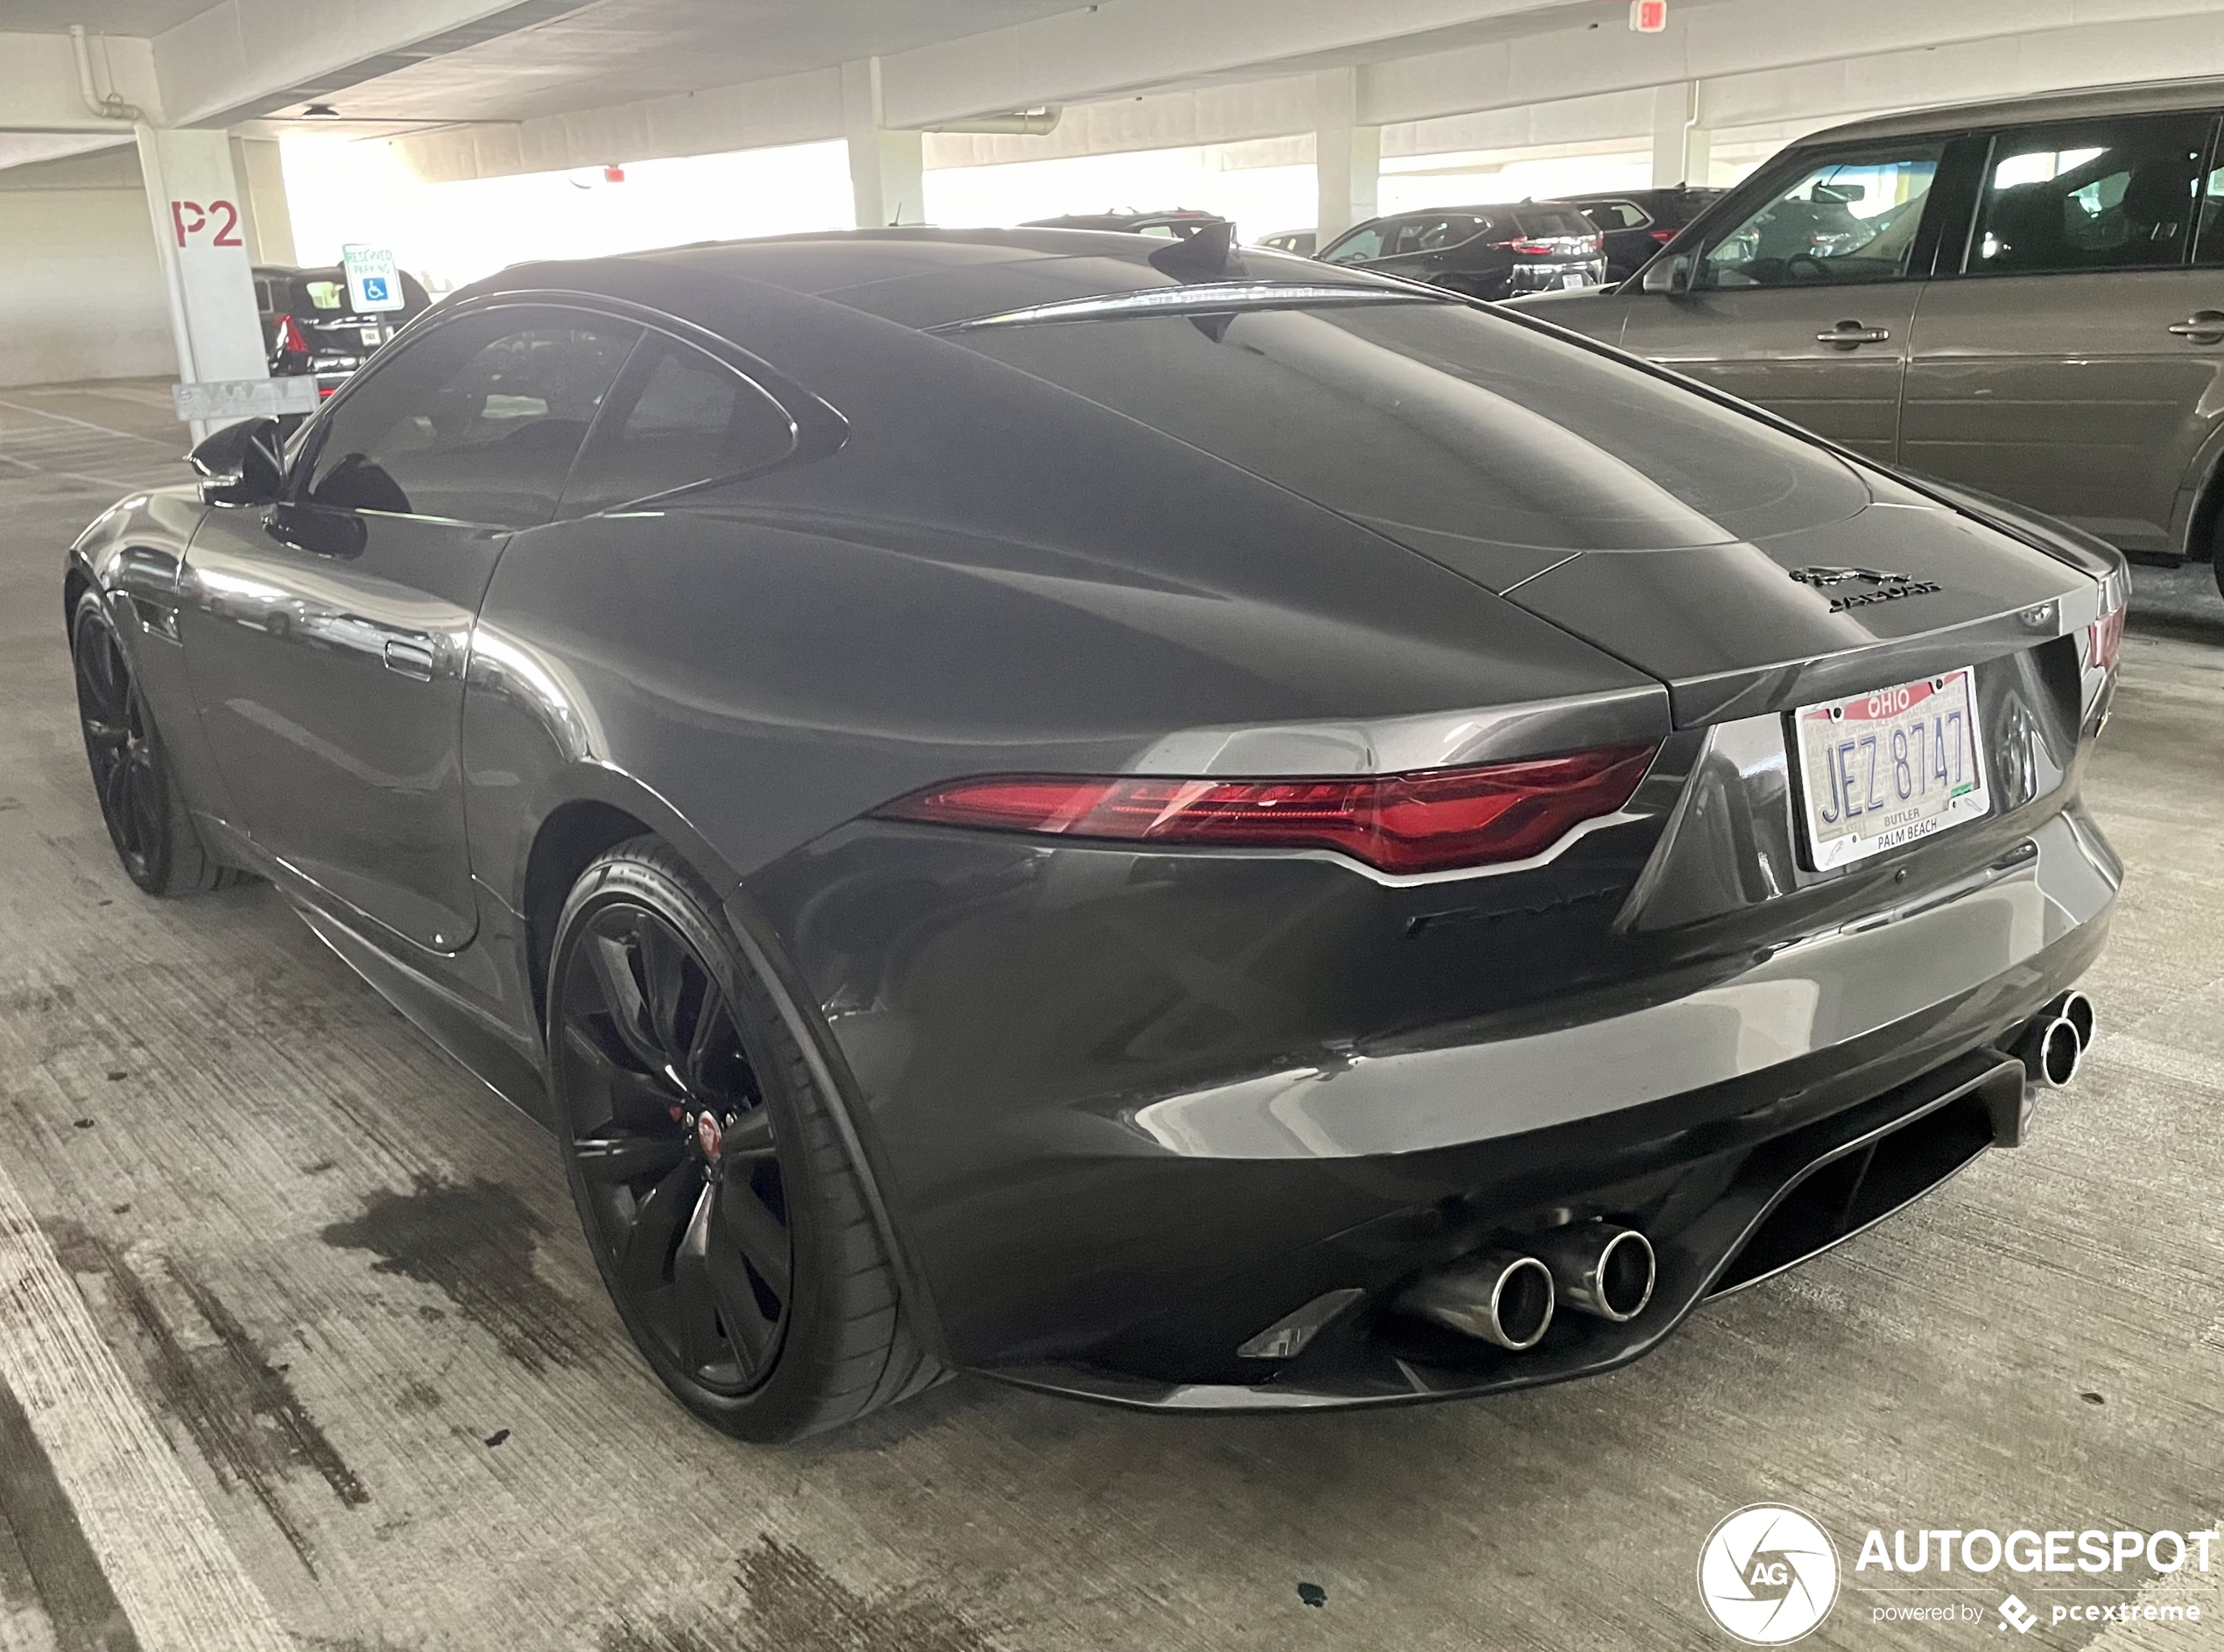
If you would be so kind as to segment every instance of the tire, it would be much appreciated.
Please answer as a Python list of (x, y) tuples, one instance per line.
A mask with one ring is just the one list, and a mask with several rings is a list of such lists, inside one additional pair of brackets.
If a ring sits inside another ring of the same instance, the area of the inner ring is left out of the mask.
[(156, 896), (190, 895), (229, 887), (243, 875), (215, 861), (202, 842), (100, 592), (89, 589), (81, 595), (72, 616), (70, 640), (82, 733), (98, 804), (120, 862), (137, 887)]
[(597, 1266), (634, 1343), (670, 1393), (699, 1417), (743, 1439), (784, 1442), (846, 1424), (929, 1386), (944, 1374), (913, 1337), (889, 1259), (834, 1111), (762, 981), (742, 954), (716, 896), (666, 843), (643, 836), (609, 850), (582, 872), (560, 912), (552, 952), (546, 996), (550, 1092), (566, 1174)]

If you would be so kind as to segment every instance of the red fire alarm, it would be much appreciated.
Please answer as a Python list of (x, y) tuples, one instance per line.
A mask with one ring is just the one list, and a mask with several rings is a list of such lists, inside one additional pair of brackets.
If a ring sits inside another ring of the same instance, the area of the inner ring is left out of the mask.
[(1657, 33), (1664, 32), (1667, 20), (1667, 0), (1631, 0), (1629, 20), (1629, 27), (1634, 32), (1644, 33)]

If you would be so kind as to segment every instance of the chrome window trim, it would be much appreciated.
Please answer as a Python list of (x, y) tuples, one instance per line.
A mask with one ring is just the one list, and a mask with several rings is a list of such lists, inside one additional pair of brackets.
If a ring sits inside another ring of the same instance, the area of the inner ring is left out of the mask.
[(949, 334), (994, 327), (1153, 315), (1182, 315), (1376, 302), (1458, 302), (1455, 298), (1411, 287), (1336, 283), (1227, 281), (1154, 287), (1042, 304), (942, 324), (925, 330), (933, 334)]

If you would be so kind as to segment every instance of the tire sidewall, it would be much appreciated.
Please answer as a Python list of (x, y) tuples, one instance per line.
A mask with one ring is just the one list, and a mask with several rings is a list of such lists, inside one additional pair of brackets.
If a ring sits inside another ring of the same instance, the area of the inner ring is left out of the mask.
[[(816, 1096), (796, 1092), (792, 1041), (732, 939), (726, 922), (706, 892), (621, 849), (596, 862), (581, 876), (561, 911), (550, 958), (546, 992), (547, 1079), (552, 1119), (567, 1182), (598, 1270), (637, 1348), (670, 1392), (691, 1410), (729, 1433), (765, 1440), (788, 1438), (805, 1426), (812, 1413), (831, 1310), (827, 1270), (826, 1201), (815, 1179), (804, 1113), (820, 1105)], [(615, 905), (644, 906), (672, 924), (699, 957), (727, 997), (753, 1075), (772, 1118), (792, 1248), (787, 1324), (771, 1372), (757, 1387), (741, 1395), (722, 1395), (695, 1381), (672, 1357), (624, 1291), (600, 1227), (586, 1179), (572, 1150), (574, 1113), (558, 1054), (567, 976), (589, 918)]]

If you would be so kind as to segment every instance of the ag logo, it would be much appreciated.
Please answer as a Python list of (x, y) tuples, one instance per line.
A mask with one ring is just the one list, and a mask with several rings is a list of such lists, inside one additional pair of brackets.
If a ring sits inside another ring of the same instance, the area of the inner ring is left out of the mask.
[(1784, 1505), (1762, 1503), (1739, 1509), (1718, 1524), (1703, 1546), (1697, 1572), (1701, 1601), (1720, 1627), (1738, 1640), (1755, 1645), (1782, 1645), (1803, 1638), (1821, 1622), (1834, 1603), (1839, 1589), (1839, 1561), (1831, 1539), (1812, 1518)]

